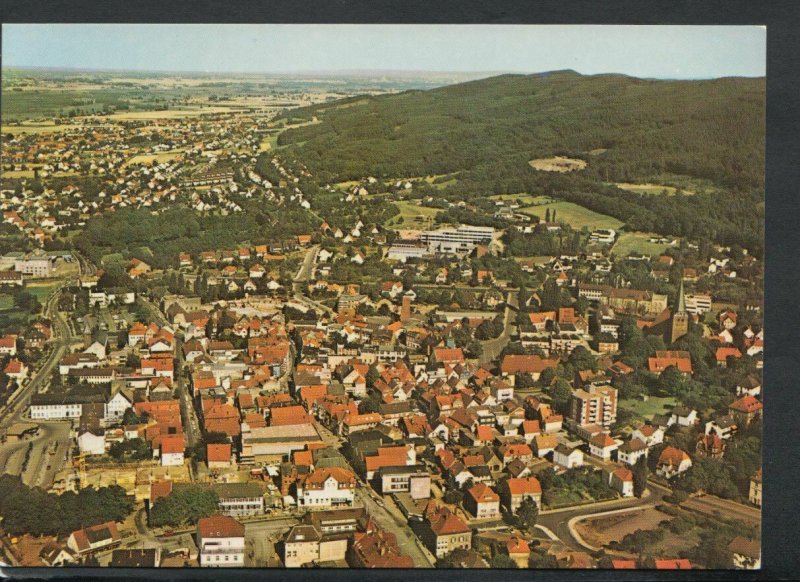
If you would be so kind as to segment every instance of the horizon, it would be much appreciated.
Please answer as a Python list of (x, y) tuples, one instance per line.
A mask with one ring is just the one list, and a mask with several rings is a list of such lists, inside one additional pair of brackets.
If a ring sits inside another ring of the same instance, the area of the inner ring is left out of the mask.
[(757, 78), (766, 76), (766, 27), (757, 26), (474, 25), (220, 25), (209, 31), (208, 25), (82, 25), (32, 25), (4, 24), (2, 43), (3, 69), (46, 69), (112, 72), (250, 75), (366, 75), (373, 74), (454, 75), (539, 74), (570, 69), (582, 75), (617, 74), (646, 79), (695, 80), (729, 77)]

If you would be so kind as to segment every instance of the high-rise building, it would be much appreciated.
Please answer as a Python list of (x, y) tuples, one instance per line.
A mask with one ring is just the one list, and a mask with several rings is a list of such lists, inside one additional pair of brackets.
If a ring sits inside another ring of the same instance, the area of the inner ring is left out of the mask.
[(573, 392), (570, 403), (570, 416), (577, 425), (584, 426), (594, 424), (607, 428), (616, 421), (617, 405), (617, 390), (610, 386), (590, 386), (588, 390), (578, 389)]

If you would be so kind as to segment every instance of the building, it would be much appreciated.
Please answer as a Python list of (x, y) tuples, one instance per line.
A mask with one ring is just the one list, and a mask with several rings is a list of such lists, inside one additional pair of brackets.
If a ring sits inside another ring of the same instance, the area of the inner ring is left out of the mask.
[(443, 558), (458, 548), (467, 550), (471, 547), (472, 531), (465, 522), (445, 506), (437, 504), (431, 500), (425, 510), (423, 527), (421, 531), (421, 537), (426, 546), (438, 559)]
[(365, 532), (357, 532), (354, 536), (352, 547), (348, 553), (348, 564), (354, 568), (413, 568), (414, 564), (411, 557), (402, 553), (395, 534), (380, 529), (371, 519), (367, 525)]
[(539, 508), (541, 504), (542, 489), (539, 481), (534, 477), (526, 477), (524, 478), (510, 478), (500, 488), (503, 504), (507, 508), (509, 512), (515, 515), (519, 508), (525, 498), (529, 498), (533, 500)]
[(737, 425), (746, 427), (755, 419), (761, 416), (763, 405), (759, 400), (752, 396), (745, 395), (729, 405), (729, 412), (736, 422)]
[(477, 519), (493, 519), (499, 517), (500, 513), (500, 496), (484, 483), (477, 483), (467, 490), (464, 500), (464, 507), (468, 511)]
[(674, 343), (678, 339), (688, 333), (688, 330), (690, 314), (687, 312), (684, 293), (684, 287), (683, 280), (681, 280), (679, 291), (678, 300), (676, 309), (671, 318), (671, 330), (669, 339), (670, 343)]
[(142, 549), (117, 549), (113, 551), (109, 567), (116, 568), (155, 568), (160, 566), (161, 554), (161, 547), (156, 548)]
[(632, 438), (618, 448), (618, 461), (633, 466), (642, 457), (646, 457), (649, 449), (644, 441), (638, 438)]
[(700, 315), (711, 311), (712, 303), (712, 299), (710, 295), (704, 294), (685, 294), (685, 306), (686, 312), (692, 315)]
[(353, 503), (355, 489), (357, 481), (356, 477), (351, 471), (338, 467), (332, 467), (316, 470), (304, 477), (297, 485), (297, 500), (299, 506), (314, 508), (346, 505), (350, 507)]
[(264, 513), (265, 506), (264, 501), (264, 493), (261, 487), (255, 482), (247, 482), (243, 483), (224, 483), (214, 484), (213, 488), (218, 495), (218, 509), (221, 514), (233, 517), (238, 517), (260, 515)]
[(200, 519), (197, 525), (197, 541), (201, 567), (244, 567), (245, 540), (245, 526), (229, 516), (216, 515)]
[(664, 478), (668, 479), (691, 468), (692, 462), (688, 454), (684, 451), (668, 445), (662, 452), (658, 459), (656, 473)]
[(430, 498), (431, 488), (431, 479), (430, 474), (424, 465), (412, 465), (410, 466), (384, 466), (378, 471), (381, 485), (381, 492), (384, 494), (403, 492), (408, 492), (414, 500)]
[(53, 268), (53, 258), (49, 256), (43, 251), (39, 250), (27, 254), (23, 257), (15, 260), (14, 267), (15, 271), (21, 272), (25, 276), (33, 278), (45, 278), (51, 276)]
[(397, 240), (387, 249), (387, 258), (393, 260), (398, 260), (404, 262), (410, 258), (422, 258), (428, 254), (428, 249), (427, 245), (419, 241), (411, 240)]
[(309, 445), (323, 442), (317, 430), (313, 424), (297, 424), (299, 425), (274, 426), (255, 428), (242, 434), (242, 441), (241, 462), (267, 462), (287, 460), (293, 451), (305, 449)]
[(760, 569), (761, 565), (761, 549), (760, 544), (757, 540), (747, 539), (737, 535), (728, 545), (728, 549), (732, 556), (734, 567), (737, 569)]
[(350, 537), (350, 533), (332, 533), (324, 534), (313, 524), (301, 524), (293, 527), (288, 533), (284, 541), (284, 566), (289, 568), (343, 561), (347, 554), (348, 542)]
[(606, 461), (610, 460), (613, 451), (617, 450), (618, 446), (617, 442), (607, 433), (599, 433), (590, 439), (589, 443), (591, 455), (602, 459)]
[(759, 507), (762, 505), (762, 471), (760, 468), (750, 480), (749, 494), (748, 498), (751, 503)]
[(495, 232), (495, 228), (466, 225), (461, 225), (456, 228), (443, 228), (431, 231), (423, 231), (420, 235), (420, 240), (427, 245), (428, 253), (459, 254), (466, 254), (470, 252), (478, 245), (491, 243)]
[(162, 437), (160, 447), (160, 456), (161, 466), (180, 466), (184, 464), (185, 441), (183, 435), (167, 435)]
[(634, 494), (634, 483), (633, 474), (630, 469), (624, 467), (620, 467), (609, 474), (609, 486), (615, 490), (623, 497), (632, 497)]
[(577, 448), (571, 448), (562, 443), (556, 446), (553, 453), (553, 463), (558, 466), (568, 469), (583, 466), (583, 452)]
[(67, 547), (74, 553), (80, 556), (87, 555), (102, 550), (107, 550), (117, 546), (120, 542), (120, 536), (115, 522), (108, 522), (77, 530), (71, 533), (67, 541)]
[(595, 424), (608, 429), (616, 421), (617, 407), (617, 390), (610, 386), (590, 386), (588, 390), (580, 389), (573, 391), (570, 402), (570, 417), (577, 425), (582, 426)]

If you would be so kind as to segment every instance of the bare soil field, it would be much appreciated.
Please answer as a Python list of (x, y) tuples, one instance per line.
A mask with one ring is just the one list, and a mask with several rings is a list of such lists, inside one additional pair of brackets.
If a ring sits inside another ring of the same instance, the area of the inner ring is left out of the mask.
[(570, 158), (559, 156), (548, 158), (532, 159), (529, 163), (533, 168), (540, 171), (557, 172), (564, 173), (584, 169), (588, 163), (584, 160)]
[(576, 525), (576, 529), (582, 538), (591, 545), (598, 547), (604, 547), (613, 541), (619, 541), (627, 535), (638, 530), (647, 530), (656, 529), (661, 521), (673, 519), (668, 515), (652, 508), (647, 509), (604, 516), (599, 518), (583, 520)]

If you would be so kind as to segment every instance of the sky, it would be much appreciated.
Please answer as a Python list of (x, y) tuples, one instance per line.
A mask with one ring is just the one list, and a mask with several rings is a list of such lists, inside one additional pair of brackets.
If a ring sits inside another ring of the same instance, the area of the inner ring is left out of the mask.
[(766, 26), (459, 25), (292, 25), (54, 24), (3, 24), (2, 29), (2, 66), (157, 71), (171, 71), (285, 73), (359, 71), (504, 72), (532, 73), (571, 68), (582, 74), (619, 73), (648, 78), (712, 78), (726, 76), (766, 76)]

